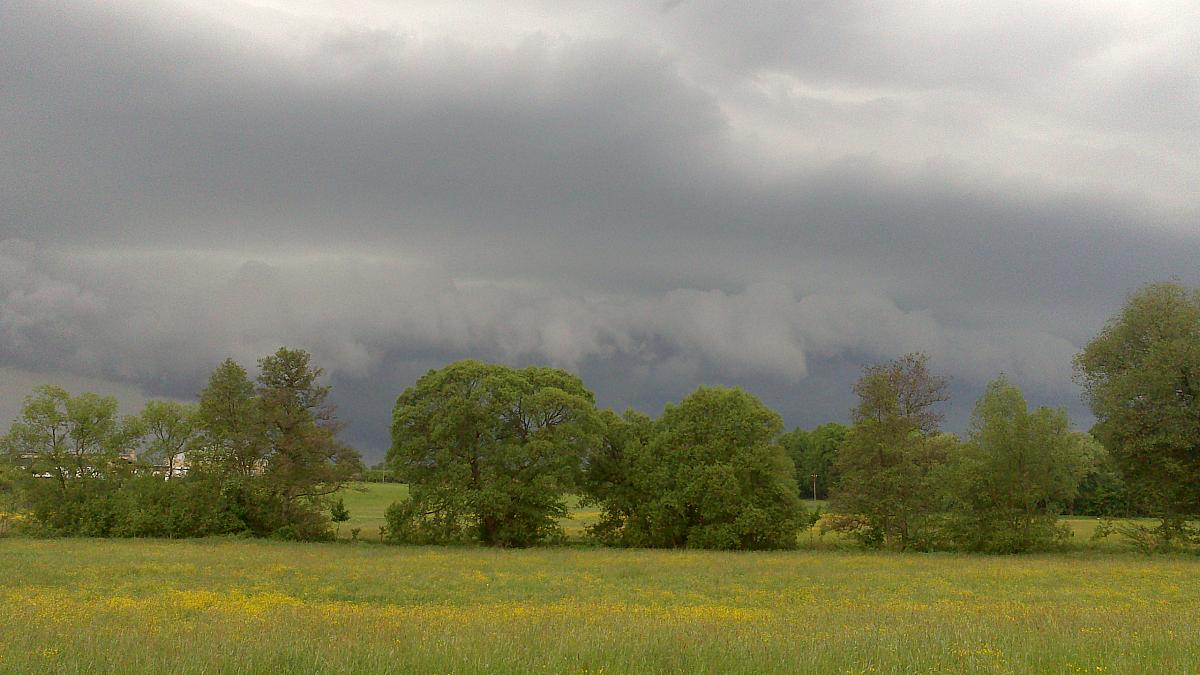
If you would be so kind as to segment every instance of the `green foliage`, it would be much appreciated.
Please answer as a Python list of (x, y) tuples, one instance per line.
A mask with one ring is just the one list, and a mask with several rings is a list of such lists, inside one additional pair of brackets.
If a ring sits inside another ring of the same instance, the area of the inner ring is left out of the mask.
[(231, 359), (226, 359), (211, 373), (207, 386), (200, 392), (197, 418), (199, 433), (189, 455), (190, 470), (220, 477), (248, 477), (261, 472), (265, 464), (269, 441), (267, 437), (263, 409), (245, 369)]
[(130, 476), (117, 483), (108, 481), (72, 481), (65, 493), (56, 488), (51, 481), (39, 480), (28, 482), (25, 495), (36, 525), (35, 530), (44, 534), (101, 537), (198, 537), (247, 531), (246, 524), (238, 518), (223, 500), (221, 485), (209, 480), (192, 478), (166, 481), (156, 476)]
[(329, 389), (315, 384), (322, 371), (311, 366), (306, 352), (284, 349), (262, 361), (263, 373), (257, 390), (239, 365), (228, 360), (214, 371), (197, 407), (170, 401), (150, 401), (139, 416), (118, 419), (116, 399), (86, 393), (74, 397), (59, 387), (42, 387), (26, 400), (22, 413), (2, 441), (9, 464), (19, 467), (19, 507), (29, 511), (41, 532), (64, 535), (186, 537), (245, 532), (265, 536), (287, 527), (286, 535), (310, 540), (330, 537), (323, 497), (337, 490), (362, 467), (355, 452), (336, 440), (337, 424), (324, 400)]
[(147, 401), (139, 418), (145, 437), (145, 447), (140, 457), (155, 466), (167, 480), (176, 479), (183, 471), (186, 453), (197, 441), (200, 430), (197, 406), (185, 404), (175, 401)]
[(286, 526), (285, 537), (324, 538), (328, 535), (325, 498), (363, 470), (358, 454), (335, 437), (341, 428), (327, 399), (331, 388), (319, 383), (323, 370), (312, 365), (309, 353), (284, 347), (259, 361), (260, 373), (255, 384), (240, 365), (228, 359), (213, 372), (201, 395), (195, 423), (197, 429), (187, 455), (194, 474), (215, 478), (225, 486), (223, 494), (237, 518), (256, 534), (264, 537)]
[(298, 527), (300, 521), (310, 521), (324, 511), (323, 498), (334, 493), (364, 469), (357, 452), (335, 438), (342, 425), (336, 420), (333, 406), (327, 402), (330, 386), (317, 384), (324, 371), (312, 365), (308, 352), (281, 347), (275, 354), (261, 359), (257, 392), (267, 449), (261, 479), (275, 493), (282, 510), (281, 519)]
[(795, 470), (783, 447), (774, 442), (782, 427), (781, 418), (755, 398), (739, 389), (700, 388), (675, 406), (668, 406), (659, 420), (651, 424), (641, 416), (609, 417), (605, 444), (594, 465), (589, 468), (589, 487), (604, 509), (600, 523), (590, 530), (601, 541), (626, 546), (734, 549), (763, 549), (794, 548), (799, 530), (808, 522), (795, 485)]
[(347, 522), (350, 518), (350, 514), (345, 506), (344, 499), (340, 497), (331, 503), (330, 508), (330, 515), (333, 522), (338, 523)]
[(830, 486), (836, 484), (838, 477), (835, 470), (838, 451), (848, 436), (849, 430), (846, 426), (836, 423), (827, 423), (808, 431), (798, 428), (781, 436), (779, 441), (784, 447), (796, 467), (796, 482), (802, 496), (813, 499), (828, 499)]
[(0, 536), (8, 535), (24, 522), (23, 499), (20, 490), (20, 471), (10, 460), (6, 454), (0, 452)]
[(398, 398), (394, 411), (389, 465), (410, 488), (410, 498), (387, 510), (388, 533), (396, 541), (476, 541), (493, 546), (527, 546), (562, 535), (557, 520), (567, 512), (562, 496), (579, 482), (582, 461), (599, 441), (601, 424), (594, 407), (594, 398), (577, 377), (562, 370), (534, 367), (518, 369), (466, 359), (426, 374)]
[(27, 468), (29, 473), (54, 479), (64, 495), (70, 482), (115, 477), (128, 471), (130, 464), (122, 459), (123, 454), (135, 443), (141, 427), (134, 419), (121, 420), (117, 416), (116, 398), (87, 393), (72, 397), (67, 391), (55, 386), (42, 386), (25, 399), (20, 417), (13, 423), (3, 442), (7, 453), (13, 461)]
[(1071, 535), (1069, 529), (1058, 523), (1057, 516), (1076, 495), (1080, 482), (1102, 451), (1090, 435), (1072, 432), (1065, 410), (1042, 407), (1030, 412), (1020, 390), (1003, 376), (992, 382), (977, 404), (972, 417), (970, 439), (955, 456), (942, 484), (950, 496), (949, 538), (956, 548), (996, 553), (1013, 553), (1055, 547)]
[(846, 517), (831, 519), (831, 523), (867, 545), (902, 549), (931, 547), (938, 512), (937, 473), (958, 443), (952, 436), (938, 434), (939, 415), (932, 407), (946, 399), (946, 379), (929, 373), (926, 356), (919, 354), (909, 354), (890, 363), (867, 368), (854, 388), (860, 402), (853, 412), (854, 425), (842, 446), (835, 463), (840, 480), (832, 496), (831, 507)]
[(102, 536), (111, 530), (115, 516), (109, 503), (125, 478), (134, 472), (126, 453), (136, 444), (141, 428), (136, 419), (118, 419), (116, 399), (89, 393), (73, 396), (59, 387), (42, 386), (25, 399), (21, 414), (2, 441), (10, 462), (21, 469), (16, 476), (23, 504), (45, 531)]
[(330, 514), (331, 520), (335, 523), (337, 527), (335, 532), (335, 536), (340, 536), (340, 525), (350, 519), (350, 514), (345, 505), (343, 498), (339, 497), (330, 504)]
[(1141, 509), (1137, 506), (1119, 467), (1108, 451), (1102, 446), (1098, 446), (1096, 460), (1081, 480), (1076, 497), (1071, 502), (1068, 512), (1074, 515), (1098, 516), (1107, 518), (1122, 517), (1130, 517), (1144, 515)]
[(620, 541), (625, 524), (638, 512), (643, 496), (641, 486), (634, 483), (635, 463), (654, 433), (654, 421), (649, 417), (632, 409), (619, 416), (608, 410), (599, 411), (602, 428), (600, 440), (590, 455), (586, 458), (583, 483), (584, 493), (579, 503), (584, 506), (598, 505), (600, 512), (599, 521), (587, 528), (588, 533), (597, 540), (613, 543)]
[(1186, 541), (1197, 534), (1186, 521), (1200, 512), (1200, 398), (1200, 292), (1171, 282), (1148, 285), (1130, 296), (1121, 312), (1113, 318), (1076, 358), (1076, 373), (1098, 422), (1093, 431), (1115, 459), (1132, 494), (1137, 496), (1138, 506), (1163, 521), (1156, 532), (1164, 538)]
[(196, 477), (165, 480), (157, 475), (134, 477), (123, 484), (121, 490), (114, 492), (108, 505), (111, 509), (111, 528), (104, 536), (186, 538), (247, 532), (247, 524), (235, 515), (226, 502), (221, 484), (213, 480)]

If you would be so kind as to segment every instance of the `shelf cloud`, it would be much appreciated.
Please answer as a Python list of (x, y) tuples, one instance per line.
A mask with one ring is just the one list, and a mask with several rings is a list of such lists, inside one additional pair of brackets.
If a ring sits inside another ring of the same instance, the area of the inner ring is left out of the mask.
[(737, 384), (763, 396), (794, 425), (846, 418), (858, 368), (918, 349), (956, 382), (949, 420), (961, 422), (988, 379), (1006, 372), (1038, 403), (1066, 406), (1087, 425), (1071, 376), (1071, 357), (1138, 284), (1166, 278), (1200, 282), (1200, 18), (1187, 1), (1131, 6), (1091, 2), (932, 3), (498, 2), (99, 2), (52, 4), (14, 0), (0, 12), (0, 372), (22, 373), (0, 383), (0, 396), (11, 403), (33, 376), (84, 378), (148, 396), (192, 397), (216, 362), (231, 355), (247, 366), (282, 344), (310, 349), (332, 377), (351, 440), (375, 457), (386, 446), (389, 405), (424, 370), (463, 357), (558, 365), (582, 373), (604, 406), (656, 408), (702, 383)]

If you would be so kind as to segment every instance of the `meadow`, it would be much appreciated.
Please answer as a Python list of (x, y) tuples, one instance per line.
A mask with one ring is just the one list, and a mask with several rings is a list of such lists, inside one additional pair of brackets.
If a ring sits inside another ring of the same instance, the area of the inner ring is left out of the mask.
[[(768, 553), (620, 550), (576, 546), (522, 550), (378, 545), (385, 507), (406, 493), (402, 484), (357, 485), (342, 494), (351, 515), (336, 543), (291, 543), (225, 538), (186, 541), (0, 538), (0, 672), (437, 672), (448, 673), (549, 672), (1077, 673), (1200, 672), (1200, 557), (1143, 557), (1121, 551), (1115, 542), (1098, 545), (1086, 539), (1095, 520), (1070, 519), (1079, 540), (1069, 552), (1049, 555), (993, 556), (864, 552), (834, 538), (806, 535), (800, 551)], [(563, 525), (576, 538), (596, 513), (577, 509)], [(346, 541), (355, 527), (361, 542)]]
[(1092, 553), (1002, 557), (819, 551), (744, 553), (557, 548), (506, 550), (339, 543), (312, 544), (230, 539), (176, 540), (0, 539), (0, 672), (443, 672), (811, 672), (818, 673), (1197, 672), (1200, 668), (1200, 559)]

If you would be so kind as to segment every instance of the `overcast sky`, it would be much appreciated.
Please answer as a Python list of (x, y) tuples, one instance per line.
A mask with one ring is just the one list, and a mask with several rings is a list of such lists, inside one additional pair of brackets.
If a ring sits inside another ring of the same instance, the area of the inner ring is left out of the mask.
[(46, 381), (117, 394), (132, 408), (146, 397), (193, 398), (216, 363), (230, 355), (249, 367), (282, 344), (308, 349), (329, 373), (352, 442), (373, 460), (383, 453), (394, 398), (425, 371), (463, 357), (561, 366), (581, 374), (604, 406), (656, 412), (700, 384), (739, 385), (760, 396), (795, 426), (847, 419), (860, 367), (918, 349), (954, 381), (947, 425), (958, 432), (987, 380), (1006, 372), (1035, 403), (1068, 407), (1080, 427), (1089, 423), (1071, 376), (1071, 358), (1139, 284), (1165, 278), (1200, 286), (1200, 6), (1188, 1), (786, 2), (505, 0), (501, 2), (324, 0), (32, 2), (0, 1), (0, 413), (10, 420), (32, 384)]

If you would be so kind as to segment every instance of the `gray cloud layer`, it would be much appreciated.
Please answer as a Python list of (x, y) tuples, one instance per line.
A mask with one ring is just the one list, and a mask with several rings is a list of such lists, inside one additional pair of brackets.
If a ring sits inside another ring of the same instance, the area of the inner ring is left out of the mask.
[(157, 395), (188, 396), (226, 354), (248, 363), (282, 343), (308, 347), (331, 372), (358, 443), (383, 447), (390, 401), (423, 370), (462, 356), (551, 363), (581, 371), (608, 405), (656, 407), (699, 383), (734, 382), (760, 392), (797, 424), (843, 416), (856, 366), (919, 348), (959, 382), (952, 418), (961, 419), (983, 382), (1004, 370), (1032, 391), (1035, 400), (1078, 408), (1069, 359), (1132, 287), (1156, 278), (1200, 282), (1200, 18), (1187, 1), (1135, 7), (1080, 2), (976, 4), (965, 10), (940, 3), (548, 3), (320, 2), (301, 3), (5, 3), (0, 14), (0, 356), (0, 367), (103, 378)]

